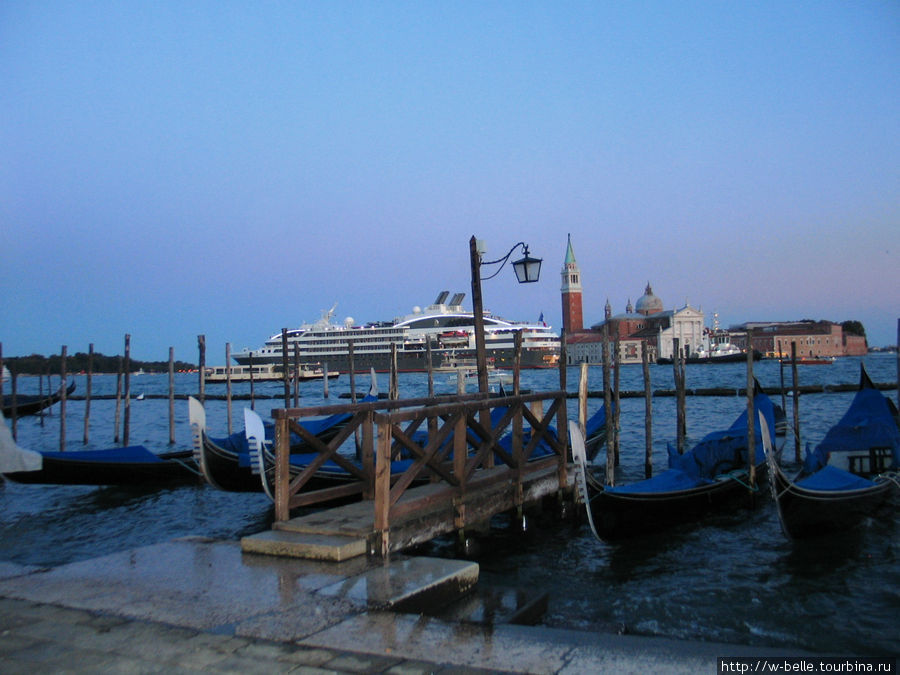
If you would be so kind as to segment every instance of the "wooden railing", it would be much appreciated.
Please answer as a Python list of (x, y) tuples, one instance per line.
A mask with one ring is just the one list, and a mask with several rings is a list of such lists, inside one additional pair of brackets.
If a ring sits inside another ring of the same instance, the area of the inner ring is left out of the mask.
[[(373, 520), (376, 531), (389, 532), (392, 520), (407, 514), (412, 509), (428, 508), (420, 501), (400, 502), (409, 487), (426, 483), (442, 483), (445, 490), (433, 491), (434, 500), (455, 499), (462, 504), (467, 492), (490, 481), (511, 480), (515, 504), (522, 504), (524, 479), (529, 472), (555, 465), (561, 486), (567, 483), (567, 443), (565, 434), (558, 438), (557, 433), (566, 429), (566, 394), (562, 390), (490, 399), (482, 394), (465, 394), (449, 397), (367, 402), (346, 405), (274, 410), (276, 459), (275, 521), (287, 521), (292, 508), (358, 495), (373, 502)], [(350, 419), (333, 438), (325, 443), (298, 424), (300, 419), (345, 413)], [(346, 485), (324, 490), (304, 491), (304, 486), (329, 459), (353, 476)], [(292, 480), (289, 471), (289, 439), (291, 432), (301, 437), (318, 453), (314, 461)], [(337, 451), (352, 438), (356, 439), (358, 460)], [(463, 528), (467, 522), (464, 508), (457, 515), (457, 527)], [(507, 471), (481, 471), (506, 467)]]

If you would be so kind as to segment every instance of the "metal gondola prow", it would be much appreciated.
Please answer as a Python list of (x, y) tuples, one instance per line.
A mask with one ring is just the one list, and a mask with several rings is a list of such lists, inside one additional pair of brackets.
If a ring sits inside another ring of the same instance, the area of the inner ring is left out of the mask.
[(583, 503), (586, 509), (589, 525), (595, 537), (602, 541), (593, 521), (590, 504), (590, 497), (587, 482), (587, 461), (584, 436), (578, 421), (570, 420), (568, 424), (574, 467), (577, 499)]

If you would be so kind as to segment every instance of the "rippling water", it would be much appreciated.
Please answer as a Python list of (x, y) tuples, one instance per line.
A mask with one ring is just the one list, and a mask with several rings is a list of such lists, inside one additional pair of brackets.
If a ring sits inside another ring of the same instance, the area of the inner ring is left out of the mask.
[[(583, 520), (562, 522), (548, 514), (534, 519), (535, 526), (521, 534), (512, 519), (496, 518), (490, 540), (481, 541), (481, 584), (543, 590), (551, 594), (545, 625), (591, 631), (614, 631), (860, 655), (900, 654), (900, 526), (896, 502), (847, 536), (792, 544), (781, 534), (773, 502), (767, 496), (755, 510), (723, 515), (671, 531), (615, 544), (597, 542)], [(157, 490), (0, 484), (0, 560), (39, 566), (52, 566), (192, 534), (231, 539), (268, 528), (273, 516), (270, 502), (261, 494), (224, 493), (201, 485)], [(132, 378), (132, 394), (148, 397), (131, 403), (130, 444), (143, 444), (155, 451), (168, 450), (168, 401), (151, 397), (168, 393), (168, 376), (142, 375)], [(624, 483), (643, 477), (644, 401), (640, 398), (622, 400), (622, 464), (616, 481)], [(803, 395), (800, 401), (801, 437), (814, 445), (849, 405), (853, 392)], [(745, 403), (743, 397), (687, 397), (688, 434), (695, 439), (730, 424)], [(49, 417), (19, 419), (18, 440), (23, 447), (53, 451), (59, 448), (60, 422), (57, 405)], [(686, 367), (688, 388), (746, 386), (746, 370), (742, 364)], [(832, 365), (800, 367), (800, 384), (857, 383), (860, 358), (844, 358)], [(654, 464), (664, 468), (666, 442), (674, 439), (675, 399), (657, 396), (653, 406)], [(114, 400), (93, 400), (89, 449), (113, 446)], [(84, 401), (67, 404), (67, 449), (82, 449)], [(892, 355), (870, 355), (863, 360), (875, 382), (896, 382), (896, 358)], [(225, 434), (227, 414), (225, 401), (207, 401), (208, 425), (214, 434)], [(777, 392), (782, 376), (777, 362), (758, 362), (754, 369), (763, 386)], [(538, 390), (558, 388), (555, 371), (523, 372), (523, 386)], [(190, 446), (186, 400), (176, 400), (176, 448)], [(401, 396), (425, 395), (425, 375), (406, 374), (400, 377)], [(304, 383), (301, 390), (301, 405), (323, 404), (322, 383)], [(622, 390), (643, 390), (640, 366), (622, 368)], [(672, 367), (652, 366), (653, 388), (672, 388)], [(423, 548), (434, 555), (458, 555), (451, 536)], [(93, 395), (115, 393), (115, 376), (94, 376)], [(197, 375), (176, 375), (176, 393), (196, 393)], [(350, 388), (346, 375), (331, 383), (331, 403), (343, 402), (336, 395)], [(37, 391), (37, 378), (19, 378), (20, 393)], [(256, 386), (256, 392), (278, 396), (283, 390), (277, 383)], [(265, 416), (281, 400), (257, 400), (256, 409)], [(589, 389), (601, 389), (600, 369), (591, 368)], [(235, 430), (242, 427), (242, 400), (233, 405)], [(451, 393), (456, 385), (439, 377), (437, 391)], [(569, 391), (577, 390), (578, 368), (569, 369)], [(76, 375), (77, 395), (85, 393), (85, 377)], [(207, 394), (224, 393), (224, 386), (207, 386)], [(387, 391), (387, 375), (379, 375), (380, 390)], [(368, 377), (358, 377), (357, 389), (368, 387)], [(590, 399), (589, 413), (603, 401)], [(576, 413), (575, 400), (569, 400), (570, 416)], [(783, 456), (794, 455), (790, 440)], [(896, 390), (884, 393), (896, 400)]]

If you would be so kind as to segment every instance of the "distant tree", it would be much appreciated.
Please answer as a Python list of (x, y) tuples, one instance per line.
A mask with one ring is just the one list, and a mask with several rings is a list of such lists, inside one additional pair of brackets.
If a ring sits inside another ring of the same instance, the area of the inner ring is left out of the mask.
[(865, 328), (861, 322), (854, 320), (849, 320), (841, 323), (842, 330), (845, 334), (854, 335), (865, 337), (866, 335)]
[[(43, 375), (48, 373), (59, 374), (61, 369), (61, 357), (58, 353), (47, 357), (36, 354), (22, 357), (5, 357), (3, 361), (10, 371), (19, 374)], [(93, 373), (117, 373), (119, 368), (120, 356), (108, 356), (95, 352), (93, 360)], [(66, 369), (69, 374), (79, 373), (87, 370), (89, 357), (86, 353), (78, 352), (67, 356)], [(134, 371), (141, 370), (160, 373), (168, 372), (168, 361), (141, 361), (132, 359), (131, 366)], [(196, 369), (195, 365), (181, 361), (175, 361), (174, 365), (175, 371), (190, 370)]]

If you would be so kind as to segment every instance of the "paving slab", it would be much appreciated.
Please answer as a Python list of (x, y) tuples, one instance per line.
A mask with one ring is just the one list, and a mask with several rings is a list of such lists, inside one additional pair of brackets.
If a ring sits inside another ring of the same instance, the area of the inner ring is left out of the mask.
[(470, 562), (395, 556), (386, 562), (360, 557), (340, 564), (241, 553), (239, 542), (202, 539), (182, 539), (49, 569), (21, 570), (0, 579), (0, 669), (4, 673), (64, 672), (166, 672), (367, 672), (414, 673), (495, 672), (540, 673), (633, 672), (675, 673), (712, 672), (718, 656), (783, 656), (785, 651), (624, 635), (590, 633), (511, 625), (481, 625), (383, 609), (407, 606), (411, 590), (456, 583), (458, 591), (477, 579), (477, 566)]

